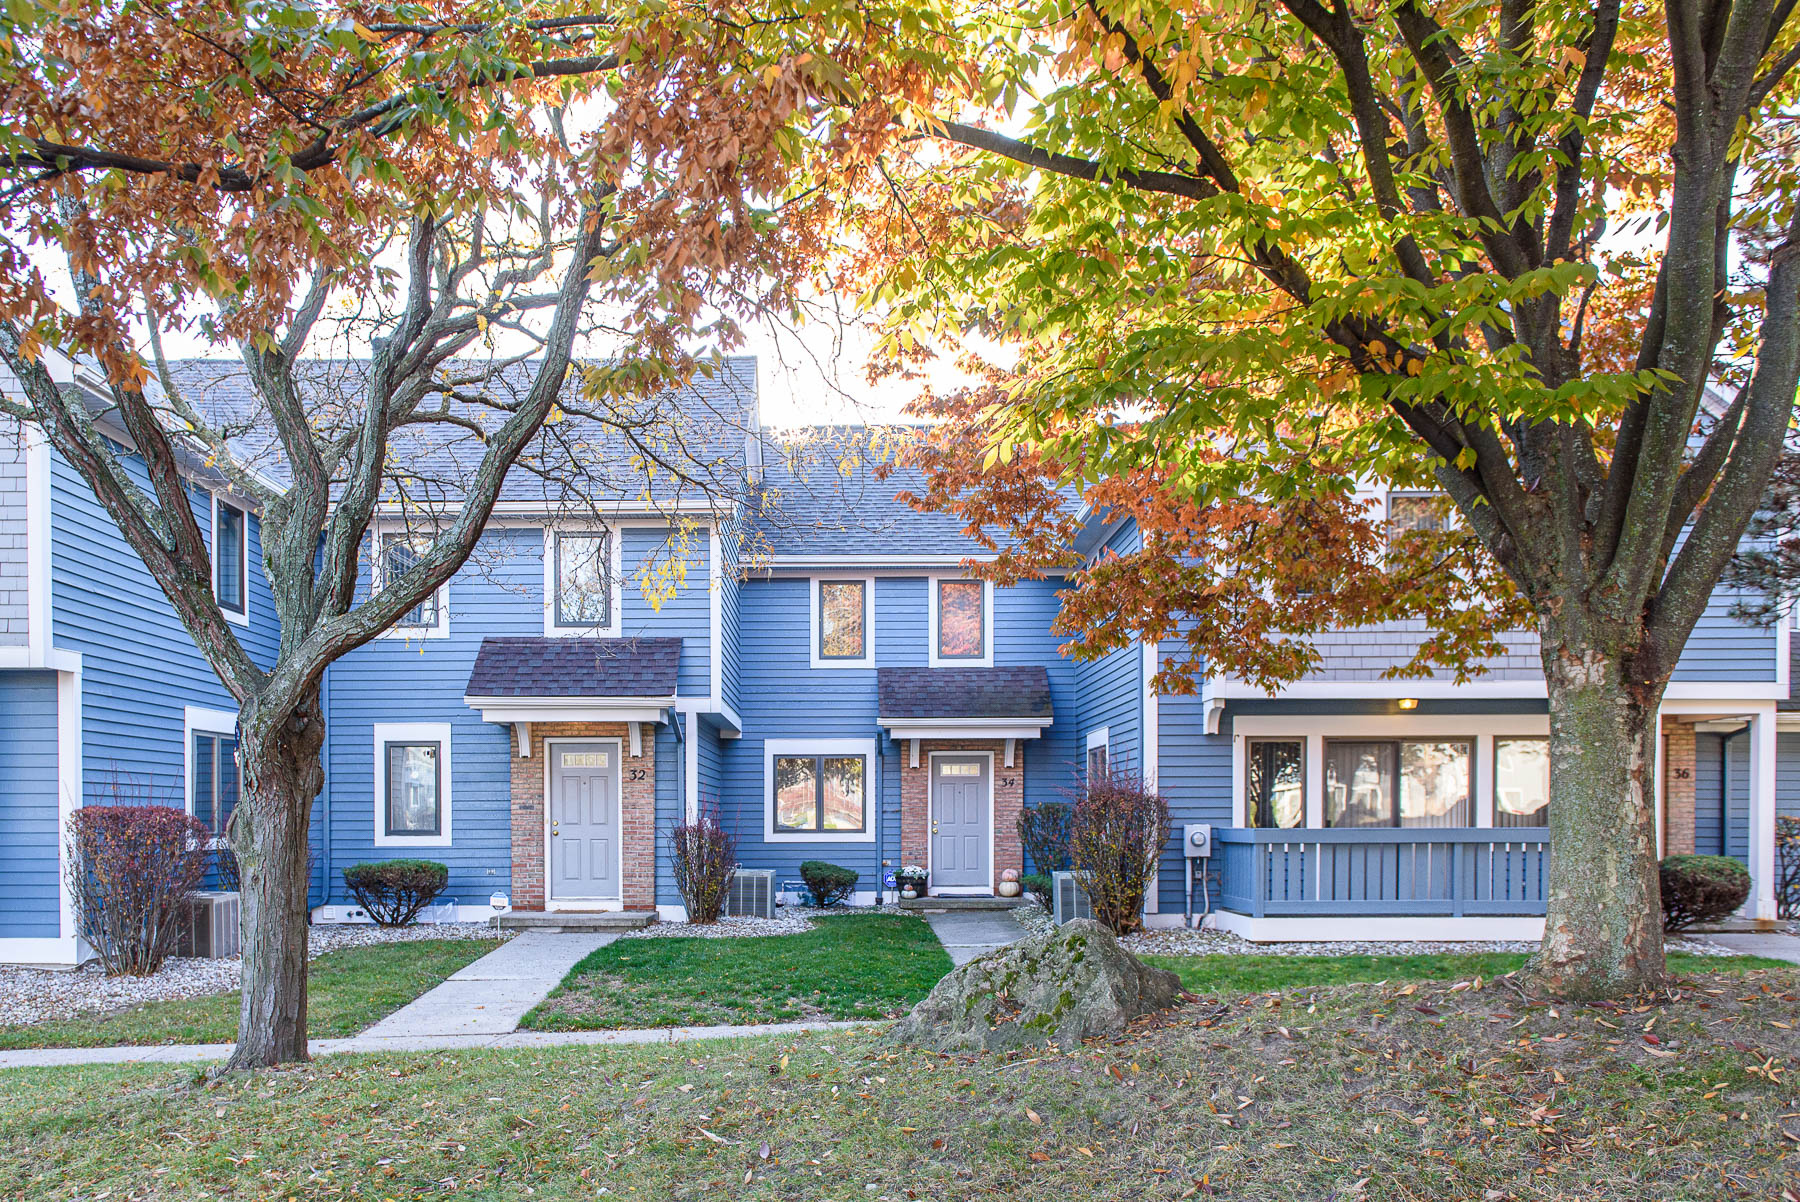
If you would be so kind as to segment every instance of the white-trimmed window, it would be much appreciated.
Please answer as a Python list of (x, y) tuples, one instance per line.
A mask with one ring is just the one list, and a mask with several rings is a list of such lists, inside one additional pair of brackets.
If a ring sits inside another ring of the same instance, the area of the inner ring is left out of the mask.
[(992, 638), (992, 587), (990, 582), (961, 577), (943, 576), (929, 579), (930, 595), (930, 666), (991, 666), (993, 661)]
[[(396, 579), (414, 566), (432, 541), (430, 535), (401, 529), (385, 529), (376, 533), (377, 553), (373, 564), (372, 579), (374, 590), (378, 592), (391, 580)], [(418, 638), (446, 637), (448, 633), (448, 583), (420, 601), (384, 633), (384, 637)]]
[(374, 845), (380, 847), (406, 847), (449, 846), (452, 841), (452, 788), (451, 729), (449, 723), (413, 723), (405, 724), (376, 724), (373, 728), (373, 803)]
[(1103, 727), (1089, 732), (1085, 739), (1086, 763), (1086, 777), (1089, 782), (1103, 779), (1108, 775), (1110, 752), (1110, 727)]
[(620, 540), (615, 532), (601, 527), (561, 529), (549, 526), (545, 530), (545, 634), (550, 635), (614, 636), (619, 628)]
[(1305, 826), (1304, 743), (1297, 739), (1251, 739), (1246, 741), (1245, 781), (1246, 785), (1245, 811), (1249, 825), (1256, 828), (1295, 828)]
[(874, 664), (874, 578), (868, 577), (824, 576), (809, 581), (810, 597), (811, 665), (815, 668), (872, 668)]
[(188, 812), (205, 824), (212, 833), (216, 845), (222, 843), (232, 814), (240, 798), (241, 778), (237, 757), (238, 740), (236, 732), (237, 715), (229, 711), (190, 706), (185, 709), (186, 800)]
[(1455, 518), (1454, 505), (1448, 495), (1441, 492), (1395, 492), (1387, 494), (1387, 522), (1389, 543), (1395, 542), (1409, 532), (1437, 532), (1451, 529)]
[(241, 624), (248, 623), (248, 514), (247, 509), (215, 493), (212, 497), (212, 554), (214, 595), (220, 610), (228, 620)]
[(765, 840), (776, 842), (874, 842), (874, 741), (866, 739), (773, 739), (765, 741)]
[(1548, 827), (1550, 791), (1549, 739), (1545, 738), (1495, 738), (1494, 795), (1494, 826), (1499, 827)]

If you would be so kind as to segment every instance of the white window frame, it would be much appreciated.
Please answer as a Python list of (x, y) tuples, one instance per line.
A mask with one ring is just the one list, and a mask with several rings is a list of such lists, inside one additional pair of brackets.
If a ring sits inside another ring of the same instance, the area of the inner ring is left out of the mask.
[[(544, 590), (543, 595), (545, 637), (620, 637), (623, 598), (622, 581), (622, 532), (618, 527), (595, 521), (565, 526), (547, 525), (543, 529)], [(564, 625), (557, 622), (557, 598), (559, 590), (556, 554), (556, 538), (558, 534), (575, 535), (605, 535), (609, 540), (609, 622), (604, 626), (588, 624)]]
[[(871, 669), (875, 667), (875, 577), (851, 573), (820, 573), (809, 578), (809, 632), (810, 666), (815, 669)], [(822, 656), (822, 586), (828, 583), (857, 583), (863, 586), (863, 611), (864, 655), (853, 658)]]
[[(449, 634), (449, 613), (450, 581), (446, 582), (435, 591), (436, 623), (431, 627), (394, 625), (381, 632), (377, 637), (384, 639), (446, 638)], [(384, 543), (389, 535), (412, 533), (403, 524), (381, 524), (373, 528), (370, 579), (372, 597), (384, 587), (385, 566)]]
[[(239, 715), (235, 712), (195, 706), (185, 706), (184, 712), (183, 747), (184, 771), (184, 809), (190, 817), (195, 817), (194, 802), (195, 767), (193, 752), (195, 734), (235, 737)], [(210, 845), (215, 848), (226, 846), (223, 835), (214, 835)], [(241, 767), (239, 774), (240, 804), (242, 800)]]
[[(763, 749), (765, 822), (763, 840), (773, 843), (872, 844), (875, 840), (878, 809), (876, 794), (876, 741), (872, 739), (844, 739), (785, 738), (765, 740)], [(863, 830), (858, 832), (802, 832), (779, 829), (776, 822), (775, 778), (773, 765), (777, 757), (796, 756), (840, 757), (860, 755), (865, 761)]]
[(1291, 830), (1301, 832), (1327, 829), (1324, 823), (1324, 744), (1326, 740), (1430, 741), (1455, 740), (1472, 742), (1473, 829), (1519, 830), (1536, 828), (1494, 828), (1494, 756), (1496, 739), (1549, 737), (1548, 715), (1426, 715), (1245, 715), (1232, 719), (1232, 808), (1233, 826), (1250, 828), (1247, 795), (1247, 742), (1252, 739), (1292, 739), (1302, 743), (1305, 824)]
[(1089, 732), (1085, 738), (1083, 769), (1084, 779), (1091, 770), (1091, 753), (1096, 747), (1105, 751), (1107, 767), (1110, 772), (1113, 766), (1113, 759), (1110, 747), (1110, 726), (1098, 728)]
[(246, 626), (250, 625), (250, 585), (248, 548), (250, 533), (251, 509), (242, 500), (213, 490), (210, 495), (210, 557), (213, 576), (211, 583), (217, 603), (219, 511), (222, 504), (237, 511), (243, 517), (238, 560), (239, 575), (242, 582), (242, 612), (236, 611), (218, 602), (218, 608), (227, 621), (235, 625)]
[[(373, 845), (377, 847), (414, 848), (451, 846), (453, 839), (453, 791), (452, 728), (448, 722), (430, 723), (377, 723), (372, 726), (373, 790), (372, 804)], [(434, 743), (439, 744), (440, 816), (439, 833), (431, 835), (386, 834), (387, 745), (391, 743)]]
[[(928, 604), (929, 617), (928, 642), (929, 667), (992, 667), (994, 660), (993, 629), (994, 607), (994, 589), (991, 581), (975, 578), (959, 573), (933, 574), (927, 578), (929, 591)], [(983, 655), (979, 657), (940, 657), (939, 652), (939, 585), (945, 581), (973, 581), (981, 584), (983, 605)]]

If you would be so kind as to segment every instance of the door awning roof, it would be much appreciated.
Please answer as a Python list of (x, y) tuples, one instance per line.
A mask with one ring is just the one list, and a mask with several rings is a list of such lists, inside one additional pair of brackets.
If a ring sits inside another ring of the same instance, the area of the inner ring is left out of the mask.
[(1054, 719), (1047, 671), (1042, 665), (997, 667), (883, 668), (877, 670), (879, 721), (895, 738), (1036, 738)]

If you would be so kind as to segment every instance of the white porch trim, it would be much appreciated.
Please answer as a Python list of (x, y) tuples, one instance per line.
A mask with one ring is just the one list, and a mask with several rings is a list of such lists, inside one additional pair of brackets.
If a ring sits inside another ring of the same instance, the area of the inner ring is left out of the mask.
[[(1227, 911), (1214, 911), (1207, 919), (1207, 927), (1235, 933), (1252, 942), (1267, 943), (1323, 941), (1374, 941), (1413, 942), (1510, 940), (1535, 941), (1542, 939), (1545, 918), (1525, 916), (1475, 916), (1453, 917), (1384, 916), (1254, 917)], [(1146, 924), (1153, 927), (1180, 926), (1182, 914), (1147, 915)]]

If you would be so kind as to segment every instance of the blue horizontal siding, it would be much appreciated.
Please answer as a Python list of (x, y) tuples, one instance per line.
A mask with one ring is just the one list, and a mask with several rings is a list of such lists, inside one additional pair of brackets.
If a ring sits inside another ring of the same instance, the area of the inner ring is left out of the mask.
[[(164, 594), (80, 476), (58, 455), (52, 458), (52, 623), (54, 646), (83, 656), (83, 791), (86, 801), (130, 801), (185, 805), (186, 752), (183, 743), (185, 705), (235, 712), (237, 706), (195, 646)], [(273, 662), (280, 636), (261, 562), (260, 524), (253, 515), (249, 525), (249, 626), (232, 628), (254, 660), (265, 667)], [(210, 540), (211, 506), (207, 493), (192, 488), (189, 501), (196, 519)], [(148, 478), (136, 458), (122, 458), (139, 485), (148, 488)]]
[(55, 938), (60, 935), (59, 850), (57, 698), (56, 673), (40, 671), (0, 672), (0, 782), (0, 895), (0, 938)]
[[(683, 639), (678, 674), (678, 693), (683, 696), (705, 696), (710, 692), (711, 614), (709, 531), (700, 528), (683, 535), (665, 527), (625, 527), (622, 536), (622, 598), (620, 632), (623, 637), (678, 637)], [(541, 568), (536, 596), (542, 597)]]
[[(1715, 732), (1697, 732), (1695, 738), (1695, 849), (1698, 854), (1727, 855), (1746, 860), (1748, 843), (1749, 759), (1750, 735), (1745, 733), (1731, 737)], [(1729, 747), (1729, 805), (1721, 806), (1723, 751)]]
[(1738, 595), (1732, 590), (1718, 589), (1687, 640), (1671, 679), (1678, 682), (1708, 681), (1754, 683), (1773, 682), (1777, 677), (1777, 631), (1773, 626), (1759, 627), (1735, 620), (1729, 612)]

